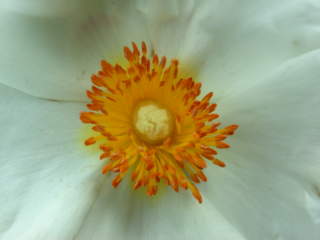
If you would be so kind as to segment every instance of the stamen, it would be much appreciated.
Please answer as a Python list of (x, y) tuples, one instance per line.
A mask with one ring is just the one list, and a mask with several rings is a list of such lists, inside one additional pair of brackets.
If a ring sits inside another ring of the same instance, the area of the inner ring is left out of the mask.
[(100, 159), (107, 162), (102, 171), (103, 175), (114, 172), (115, 176), (112, 182), (112, 187), (117, 187), (130, 170), (134, 190), (145, 186), (147, 195), (154, 196), (159, 190), (158, 183), (163, 182), (172, 187), (174, 191), (178, 192), (180, 187), (184, 189), (189, 189), (194, 197), (201, 203), (203, 198), (195, 184), (209, 180), (203, 172), (207, 165), (207, 160), (220, 167), (225, 167), (225, 163), (216, 158), (217, 150), (231, 147), (223, 141), (229, 136), (233, 134), (239, 126), (233, 125), (218, 129), (220, 123), (214, 121), (220, 116), (215, 113), (216, 105), (210, 102), (214, 94), (210, 92), (200, 100), (196, 98), (200, 95), (201, 84), (196, 82), (191, 78), (181, 78), (179, 74), (179, 60), (173, 59), (167, 67), (167, 57), (159, 58), (155, 52), (149, 60), (147, 46), (143, 41), (140, 51), (136, 43), (132, 43), (132, 50), (124, 46), (124, 55), (128, 62), (128, 66), (113, 65), (104, 60), (101, 61), (101, 71), (92, 76), (91, 80), (94, 86), (86, 93), (92, 102), (86, 106), (92, 111), (80, 113), (80, 118), (83, 123), (92, 124), (92, 129), (100, 135), (92, 136), (85, 141), (85, 145), (99, 144), (102, 152)]

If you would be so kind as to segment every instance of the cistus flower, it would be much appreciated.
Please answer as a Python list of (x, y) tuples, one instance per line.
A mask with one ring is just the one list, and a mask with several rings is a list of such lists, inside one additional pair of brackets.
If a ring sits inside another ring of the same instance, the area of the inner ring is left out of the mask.
[[(249, 240), (320, 240), (320, 161), (319, 156), (320, 134), (320, 98), (319, 1), (125, 1), (31, 1), (27, 3), (16, 0), (0, 2), (1, 55), (0, 74), (0, 126), (1, 132), (0, 153), (0, 239), (45, 240), (93, 239), (178, 240), (244, 239)], [(228, 149), (218, 149), (230, 145)]]

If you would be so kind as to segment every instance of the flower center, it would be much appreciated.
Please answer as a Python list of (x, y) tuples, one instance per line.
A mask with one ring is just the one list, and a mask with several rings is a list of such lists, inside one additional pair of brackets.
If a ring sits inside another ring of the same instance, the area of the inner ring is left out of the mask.
[(133, 189), (144, 187), (149, 196), (155, 195), (161, 182), (166, 184), (177, 192), (181, 189), (189, 190), (198, 202), (202, 203), (202, 196), (196, 185), (207, 180), (204, 170), (209, 162), (221, 167), (225, 167), (225, 163), (217, 158), (218, 149), (230, 148), (225, 140), (236, 131), (239, 126), (235, 124), (223, 127), (215, 120), (220, 116), (215, 113), (216, 103), (211, 103), (212, 91), (200, 99), (201, 83), (194, 81), (191, 77), (183, 78), (179, 72), (179, 61), (175, 58), (168, 63), (166, 57), (160, 57), (154, 52), (148, 54), (146, 43), (142, 42), (141, 51), (136, 44), (132, 42), (132, 50), (124, 46), (124, 55), (128, 63), (125, 67), (118, 64), (113, 65), (103, 59), (101, 63), (101, 70), (92, 76), (93, 87), (86, 92), (91, 101), (87, 106), (89, 111), (81, 112), (80, 118), (83, 123), (92, 124), (92, 130), (99, 133), (85, 140), (85, 145), (99, 144), (101, 151), (100, 159), (106, 161), (101, 173), (115, 175), (112, 181), (112, 186), (117, 187), (126, 176), (130, 175)]
[(144, 141), (151, 144), (158, 144), (168, 137), (172, 133), (173, 127), (172, 115), (167, 109), (152, 101), (143, 101), (137, 106), (134, 112), (134, 117), (133, 121), (134, 123), (134, 127), (138, 136)]

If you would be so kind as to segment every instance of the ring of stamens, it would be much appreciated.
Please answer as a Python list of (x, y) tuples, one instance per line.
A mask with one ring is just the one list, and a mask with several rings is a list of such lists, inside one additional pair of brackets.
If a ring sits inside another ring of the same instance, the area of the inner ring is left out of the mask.
[(98, 143), (102, 152), (100, 159), (107, 159), (107, 163), (103, 168), (102, 173), (114, 172), (116, 175), (112, 182), (113, 187), (117, 187), (130, 170), (134, 189), (142, 187), (147, 187), (147, 194), (151, 196), (157, 194), (159, 182), (164, 182), (178, 192), (180, 188), (189, 189), (198, 201), (202, 203), (202, 197), (196, 185), (202, 181), (208, 181), (202, 170), (207, 167), (206, 159), (218, 166), (225, 167), (225, 163), (216, 158), (217, 153), (215, 149), (230, 147), (224, 141), (228, 136), (233, 134), (238, 127), (237, 125), (232, 125), (219, 129), (220, 123), (214, 121), (220, 116), (215, 113), (216, 104), (209, 103), (213, 95), (209, 93), (199, 100), (201, 84), (196, 82), (191, 78), (180, 78), (178, 69), (179, 61), (174, 59), (166, 68), (167, 62), (166, 56), (159, 59), (158, 55), (154, 54), (149, 59), (146, 45), (143, 41), (140, 51), (135, 43), (131, 44), (134, 49), (124, 48), (124, 54), (129, 66), (123, 67), (117, 64), (113, 65), (104, 60), (101, 61), (101, 71), (91, 77), (94, 86), (87, 94), (91, 101), (87, 106), (90, 111), (81, 113), (80, 118), (82, 122), (93, 125), (92, 129), (97, 132), (98, 136), (90, 137), (85, 141), (86, 145)]

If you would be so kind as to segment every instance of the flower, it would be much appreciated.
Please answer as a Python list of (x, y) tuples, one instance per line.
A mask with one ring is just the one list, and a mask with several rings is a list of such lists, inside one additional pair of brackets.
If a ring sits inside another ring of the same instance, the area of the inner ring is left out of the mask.
[[(0, 193), (0, 239), (142, 239), (291, 239), (320, 239), (319, 158), (320, 128), (318, 122), (320, 59), (318, 28), (320, 21), (318, 16), (319, 4), (315, 1), (250, 2), (186, 1), (95, 1), (91, 4), (72, 1), (66, 6), (48, 2), (44, 5), (24, 5), (18, 1), (4, 1), (0, 6), (1, 30), (0, 99), (2, 140), (0, 144)], [(214, 92), (220, 121), (226, 126), (236, 123), (241, 127), (228, 141), (232, 148), (219, 152), (219, 158), (227, 162), (225, 169), (212, 166), (205, 169), (209, 182), (198, 185), (204, 201), (200, 205), (184, 191), (177, 193), (163, 187), (158, 195), (151, 198), (131, 189), (129, 180), (125, 179), (116, 189), (110, 187), (110, 178), (100, 173), (105, 162), (98, 161), (99, 151), (82, 146), (79, 134), (82, 124), (79, 120), (79, 112), (84, 110), (85, 92), (90, 86), (89, 75), (96, 72), (102, 59), (121, 64), (121, 48), (132, 42), (142, 42), (162, 56), (179, 59), (182, 72), (203, 84), (203, 92)]]

